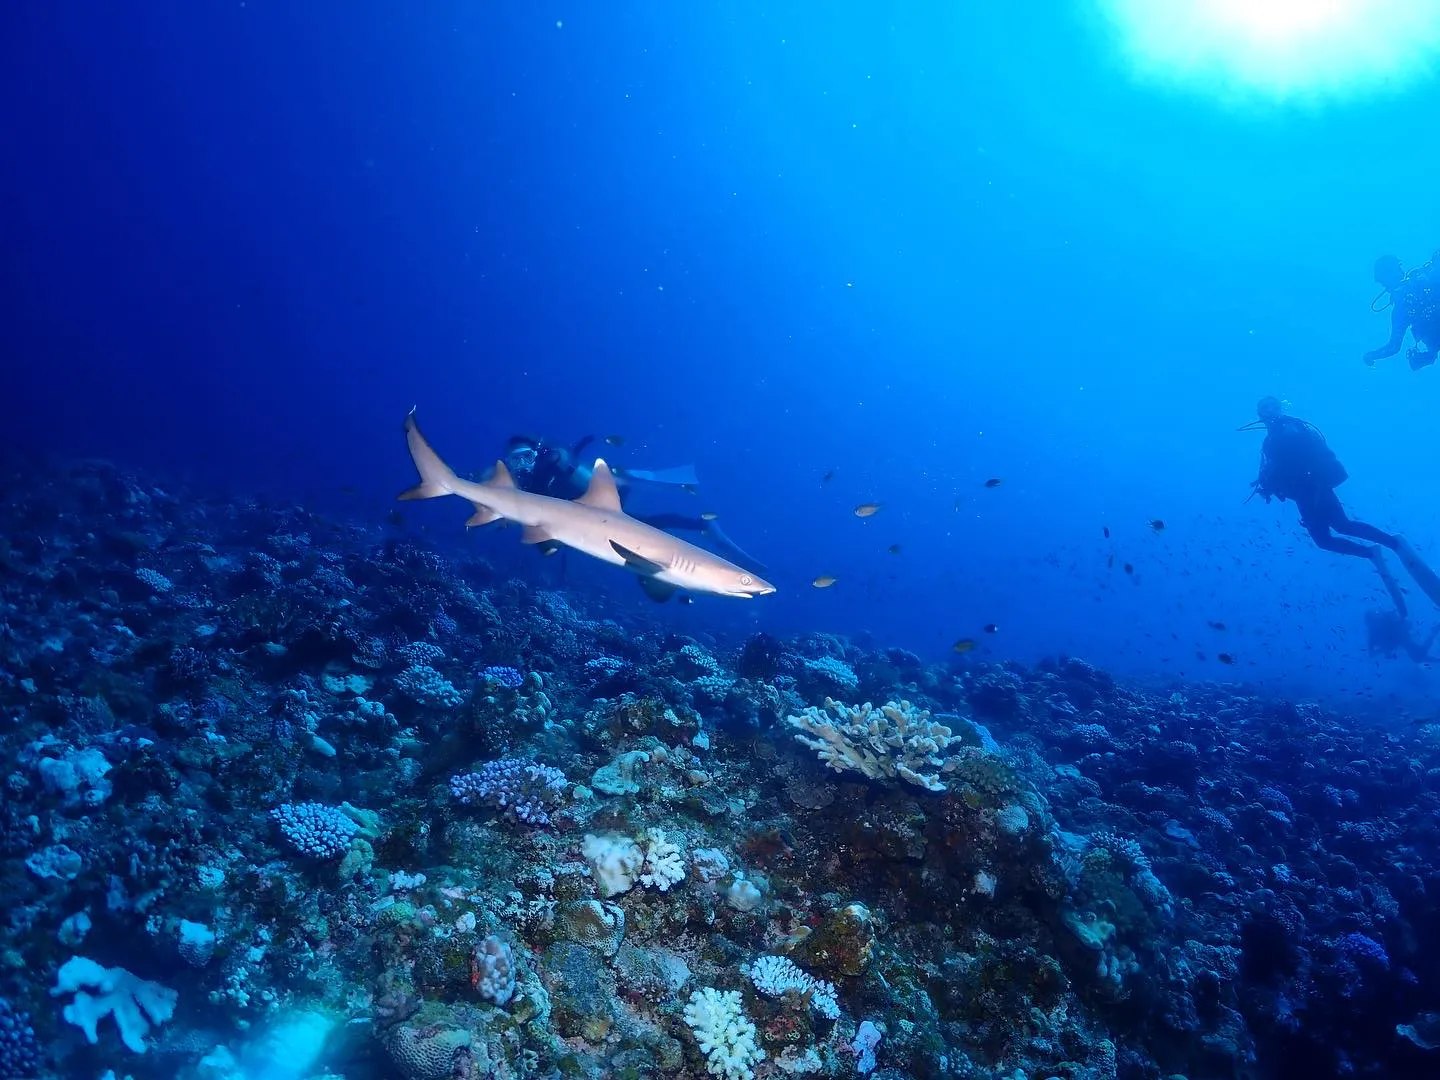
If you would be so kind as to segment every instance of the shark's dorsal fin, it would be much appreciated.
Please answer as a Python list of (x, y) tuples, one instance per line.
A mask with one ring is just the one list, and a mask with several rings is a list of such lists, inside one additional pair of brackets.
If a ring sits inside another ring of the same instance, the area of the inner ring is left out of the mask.
[(497, 460), (492, 477), (486, 483), (493, 487), (513, 489), (517, 487), (512, 475), (502, 460)]
[(590, 481), (584, 494), (574, 501), (593, 508), (612, 511), (621, 511), (621, 504), (618, 490), (612, 472), (603, 459), (596, 459)]

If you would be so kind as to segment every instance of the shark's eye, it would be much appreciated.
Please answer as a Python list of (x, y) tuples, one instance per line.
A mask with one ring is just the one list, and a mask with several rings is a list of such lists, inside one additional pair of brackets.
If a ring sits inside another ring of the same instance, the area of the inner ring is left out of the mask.
[(740, 584), (743, 586), (749, 586), (753, 584), (753, 579), (748, 575), (741, 575), (740, 580)]

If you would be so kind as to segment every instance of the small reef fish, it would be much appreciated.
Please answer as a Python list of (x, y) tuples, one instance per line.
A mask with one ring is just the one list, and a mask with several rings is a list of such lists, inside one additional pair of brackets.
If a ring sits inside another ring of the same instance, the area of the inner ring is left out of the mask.
[(820, 575), (813, 579), (812, 586), (818, 589), (828, 588), (836, 583), (837, 577), (826, 575)]
[(881, 508), (881, 504), (877, 503), (864, 503), (857, 506), (854, 510), (855, 516), (865, 518), (874, 515)]

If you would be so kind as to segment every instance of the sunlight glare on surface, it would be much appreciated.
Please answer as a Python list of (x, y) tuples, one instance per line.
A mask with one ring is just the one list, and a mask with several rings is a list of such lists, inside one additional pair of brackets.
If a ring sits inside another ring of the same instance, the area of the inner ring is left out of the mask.
[(1435, 73), (1440, 53), (1440, 0), (1184, 0), (1102, 0), (1102, 8), (1121, 48), (1138, 76), (1231, 100), (1332, 100), (1407, 88)]

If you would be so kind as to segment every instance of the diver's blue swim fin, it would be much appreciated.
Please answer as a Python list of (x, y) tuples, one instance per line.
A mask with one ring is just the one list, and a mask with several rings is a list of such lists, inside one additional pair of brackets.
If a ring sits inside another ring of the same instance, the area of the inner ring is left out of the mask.
[(693, 464), (668, 468), (648, 470), (628, 468), (616, 471), (618, 475), (631, 481), (683, 488), (689, 490), (698, 487), (698, 479)]
[(1420, 589), (1433, 602), (1440, 606), (1440, 578), (1424, 563), (1405, 538), (1398, 538), (1396, 551), (1402, 564)]
[(1402, 619), (1408, 617), (1408, 607), (1403, 593), (1397, 581), (1386, 563), (1383, 548), (1376, 546), (1372, 552), (1372, 560), (1395, 606), (1397, 612)]

